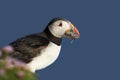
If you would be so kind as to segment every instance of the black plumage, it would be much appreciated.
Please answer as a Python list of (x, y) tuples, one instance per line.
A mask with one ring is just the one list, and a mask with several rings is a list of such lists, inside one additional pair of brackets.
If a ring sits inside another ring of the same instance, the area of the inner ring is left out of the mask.
[(57, 45), (61, 45), (61, 43), (62, 39), (54, 36), (55, 35), (51, 35), (53, 34), (49, 31), (48, 26), (52, 24), (53, 21), (58, 20), (56, 19), (54, 20), (52, 20), (52, 22), (50, 22), (47, 26), (43, 32), (29, 35), (18, 39), (15, 41), (9, 44), (10, 45), (14, 48), (14, 52), (11, 54), (10, 55), (11, 57), (15, 57), (17, 59), (22, 61), (26, 63), (30, 63), (28, 62), (32, 61), (33, 58), (39, 55), (40, 55), (40, 51), (48, 46), (49, 42), (52, 42), (56, 44)]
[(37, 56), (37, 54), (38, 56), (41, 50), (42, 49), (46, 47), (47, 47), (48, 43), (49, 45), (49, 40), (41, 36), (39, 36), (43, 33), (39, 34), (33, 34), (22, 38), (18, 39), (15, 41), (9, 44), (9, 45), (13, 45), (11, 46), (13, 47), (15, 51), (11, 54), (9, 55), (16, 58), (17, 59), (27, 63), (31, 61), (32, 59), (33, 58)]

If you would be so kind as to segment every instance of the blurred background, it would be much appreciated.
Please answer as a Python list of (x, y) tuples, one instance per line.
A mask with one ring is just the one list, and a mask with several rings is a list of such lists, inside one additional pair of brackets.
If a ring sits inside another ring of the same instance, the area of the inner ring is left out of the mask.
[(64, 39), (63, 42), (61, 53), (59, 57), (56, 62), (47, 68), (40, 71), (37, 71), (36, 74), (39, 79), (37, 80), (120, 80), (120, 26), (120, 1), (118, 0), (65, 0), (60, 0), (58, 1), (54, 0), (50, 1), (46, 0), (1, 0), (0, 3), (0, 47), (2, 47), (19, 38), (26, 35), (34, 33), (41, 32), (46, 26), (51, 19), (55, 17), (62, 17), (67, 19), (71, 21), (80, 31), (81, 35), (80, 39), (76, 39), (71, 45), (71, 39)]

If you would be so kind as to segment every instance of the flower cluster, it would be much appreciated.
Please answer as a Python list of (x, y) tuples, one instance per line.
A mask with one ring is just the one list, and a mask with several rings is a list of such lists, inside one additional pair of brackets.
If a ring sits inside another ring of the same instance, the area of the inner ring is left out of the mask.
[(15, 51), (13, 50), (12, 46), (8, 46), (10, 45), (6, 46), (0, 50), (0, 80), (18, 80), (19, 77), (19, 80), (36, 80), (35, 75), (29, 71), (29, 70), (25, 63), (22, 62), (18, 60), (8, 56), (9, 54), (13, 54), (11, 53)]

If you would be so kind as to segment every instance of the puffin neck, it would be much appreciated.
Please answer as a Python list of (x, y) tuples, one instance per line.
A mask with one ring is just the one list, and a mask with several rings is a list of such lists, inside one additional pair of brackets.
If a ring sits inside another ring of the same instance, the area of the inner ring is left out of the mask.
[(46, 29), (44, 31), (48, 39), (52, 42), (58, 45), (59, 47), (61, 45), (62, 39), (62, 38), (55, 37), (50, 31), (48, 27), (46, 27)]

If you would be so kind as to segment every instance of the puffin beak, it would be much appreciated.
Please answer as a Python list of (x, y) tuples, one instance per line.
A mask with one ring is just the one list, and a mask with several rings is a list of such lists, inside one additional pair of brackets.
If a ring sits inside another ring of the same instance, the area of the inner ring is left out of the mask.
[(73, 25), (71, 25), (71, 28), (65, 31), (65, 36), (69, 38), (76, 39), (74, 38), (79, 38), (80, 36), (80, 34), (77, 28)]

